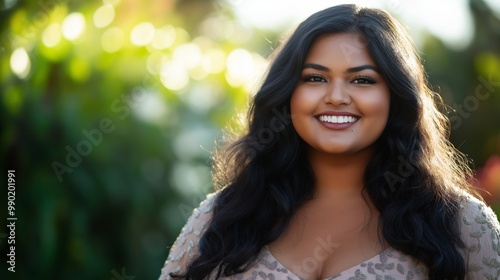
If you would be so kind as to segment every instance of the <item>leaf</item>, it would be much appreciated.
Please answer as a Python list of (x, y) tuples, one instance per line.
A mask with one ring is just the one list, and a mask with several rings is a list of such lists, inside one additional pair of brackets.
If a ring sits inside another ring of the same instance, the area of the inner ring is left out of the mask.
[(398, 263), (397, 266), (397, 271), (402, 274), (404, 275), (405, 274), (404, 272), (404, 268), (402, 264)]

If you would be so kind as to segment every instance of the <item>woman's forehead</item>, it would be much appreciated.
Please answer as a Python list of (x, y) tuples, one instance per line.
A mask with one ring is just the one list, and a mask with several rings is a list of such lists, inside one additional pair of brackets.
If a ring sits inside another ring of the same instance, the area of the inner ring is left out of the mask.
[(329, 34), (318, 38), (310, 48), (305, 62), (329, 62), (324, 60), (326, 59), (332, 62), (347, 64), (351, 66), (361, 63), (368, 63), (375, 64), (369, 53), (366, 40), (359, 33), (337, 33), (335, 34)]

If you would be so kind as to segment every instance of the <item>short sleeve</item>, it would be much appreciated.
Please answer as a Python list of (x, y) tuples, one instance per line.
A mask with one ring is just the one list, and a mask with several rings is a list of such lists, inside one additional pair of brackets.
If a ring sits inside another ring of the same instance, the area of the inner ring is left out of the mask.
[(198, 208), (194, 209), (186, 224), (181, 231), (180, 235), (177, 238), (170, 250), (169, 255), (161, 271), (161, 274), (159, 280), (171, 280), (170, 273), (184, 273), (188, 265), (198, 254), (198, 244), (201, 236), (205, 230), (212, 216), (212, 210), (216, 195), (214, 194), (209, 194), (206, 199), (202, 202)]
[(500, 236), (500, 226), (497, 217), (491, 208), (478, 199), (472, 197), (468, 197), (463, 199), (460, 205), (461, 211), (460, 223), (462, 240), (466, 243), (465, 255), (464, 255), (468, 270), (467, 279), (500, 279), (500, 246), (499, 242)]

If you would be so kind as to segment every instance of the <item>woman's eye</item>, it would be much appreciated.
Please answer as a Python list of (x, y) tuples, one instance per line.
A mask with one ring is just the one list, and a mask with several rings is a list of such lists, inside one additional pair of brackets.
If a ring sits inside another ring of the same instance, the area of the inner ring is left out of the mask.
[(319, 82), (326, 82), (326, 79), (320, 76), (315, 75), (311, 75), (309, 76), (305, 76), (303, 79), (303, 81), (308, 82), (318, 83)]
[(375, 84), (375, 80), (371, 79), (373, 78), (365, 77), (359, 77), (355, 78), (352, 82), (352, 83), (357, 84)]

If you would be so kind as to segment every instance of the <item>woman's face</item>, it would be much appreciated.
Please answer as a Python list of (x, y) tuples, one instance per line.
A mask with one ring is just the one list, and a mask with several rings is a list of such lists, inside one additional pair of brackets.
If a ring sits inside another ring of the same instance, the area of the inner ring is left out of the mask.
[(293, 126), (301, 138), (315, 151), (331, 154), (351, 154), (366, 150), (379, 138), (384, 129), (388, 119), (390, 100), (390, 92), (387, 84), (367, 51), (366, 45), (357, 34), (332, 34), (318, 39), (311, 48), (303, 66), (301, 78), (291, 97), (291, 112)]

